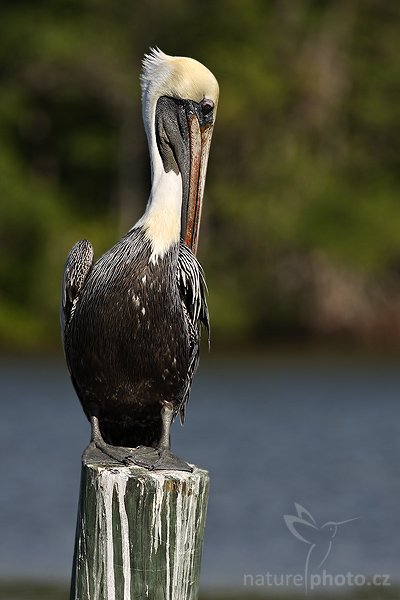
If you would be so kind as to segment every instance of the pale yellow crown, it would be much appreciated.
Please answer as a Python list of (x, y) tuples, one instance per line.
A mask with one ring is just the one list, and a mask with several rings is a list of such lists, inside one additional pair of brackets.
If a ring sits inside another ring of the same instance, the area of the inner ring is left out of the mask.
[(170, 96), (199, 102), (205, 98), (212, 100), (217, 108), (219, 93), (218, 82), (210, 70), (199, 62), (191, 58), (170, 56), (155, 47), (144, 57), (141, 81), (143, 102), (153, 104), (161, 95)]

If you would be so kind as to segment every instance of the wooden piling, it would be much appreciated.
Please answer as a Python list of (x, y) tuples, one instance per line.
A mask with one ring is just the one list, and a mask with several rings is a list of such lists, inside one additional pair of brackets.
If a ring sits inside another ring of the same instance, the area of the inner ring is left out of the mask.
[(81, 483), (70, 600), (180, 600), (196, 600), (198, 596), (200, 565), (209, 487), (208, 472), (195, 467), (192, 473), (176, 471), (149, 471), (144, 468), (120, 465), (114, 462), (95, 448), (85, 453), (82, 464)]

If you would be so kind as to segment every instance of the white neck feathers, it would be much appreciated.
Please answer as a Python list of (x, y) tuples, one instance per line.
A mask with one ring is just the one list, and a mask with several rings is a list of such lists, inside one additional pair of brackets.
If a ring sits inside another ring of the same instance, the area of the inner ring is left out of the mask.
[(156, 263), (158, 258), (162, 258), (169, 249), (180, 240), (181, 220), (182, 190), (182, 180), (180, 174), (176, 174), (172, 171), (165, 173), (162, 168), (162, 172), (153, 177), (152, 187), (147, 207), (145, 213), (135, 227), (142, 226), (146, 236), (150, 242), (152, 247), (151, 262)]

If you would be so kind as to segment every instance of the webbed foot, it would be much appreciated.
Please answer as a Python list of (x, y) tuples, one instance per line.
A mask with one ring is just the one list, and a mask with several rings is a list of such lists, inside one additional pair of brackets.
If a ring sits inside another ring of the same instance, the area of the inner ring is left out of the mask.
[(186, 462), (175, 455), (169, 449), (157, 449), (142, 446), (134, 449), (130, 449), (124, 460), (124, 464), (136, 465), (147, 468), (149, 470), (175, 470), (192, 472), (192, 467)]
[(140, 446), (133, 448), (112, 445), (105, 442), (101, 434), (97, 417), (91, 416), (92, 434), (92, 439), (89, 445), (84, 452), (83, 459), (89, 460), (93, 458), (93, 454), (99, 451), (118, 463), (131, 466), (135, 465), (150, 470), (174, 470), (192, 472), (192, 467), (187, 463), (172, 453), (169, 448), (169, 426), (172, 419), (172, 411), (168, 408), (162, 411), (163, 419), (163, 424), (167, 426), (164, 431), (158, 448)]
[(103, 440), (98, 438), (91, 441), (83, 453), (83, 460), (91, 460), (94, 458), (99, 459), (103, 455), (120, 464), (127, 465), (133, 465), (142, 466), (148, 468), (158, 459), (158, 453), (156, 449), (143, 447), (135, 448), (116, 446), (107, 443)]
[(169, 449), (159, 449), (158, 452), (159, 457), (157, 461), (153, 464), (152, 470), (165, 470), (169, 469), (172, 470), (192, 472), (193, 468), (187, 463), (182, 459), (173, 454)]
[(117, 463), (127, 466), (137, 466), (145, 468), (149, 470), (175, 470), (192, 472), (192, 468), (183, 460), (176, 456), (167, 449), (159, 449), (150, 447), (140, 446), (136, 448), (132, 448), (116, 446), (111, 445), (104, 442), (92, 441), (85, 450), (83, 454), (83, 460), (88, 460), (89, 462), (94, 458), (101, 459), (101, 455), (98, 451)]

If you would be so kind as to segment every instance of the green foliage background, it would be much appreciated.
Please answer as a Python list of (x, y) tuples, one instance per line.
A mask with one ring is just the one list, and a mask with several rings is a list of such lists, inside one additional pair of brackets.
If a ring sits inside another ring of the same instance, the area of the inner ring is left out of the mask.
[(89, 237), (98, 256), (135, 222), (145, 207), (149, 186), (148, 154), (141, 119), (139, 76), (141, 58), (150, 46), (157, 45), (170, 54), (193, 56), (207, 65), (219, 79), (221, 95), (209, 166), (200, 252), (209, 283), (213, 334), (216, 344), (264, 343), (276, 339), (339, 336), (369, 342), (398, 341), (400, 334), (400, 232), (399, 181), (400, 176), (399, 27), (400, 4), (383, 0), (218, 0), (129, 0), (39, 0), (28, 2), (3, 2), (0, 25), (0, 347), (5, 351), (48, 351), (59, 347), (58, 302), (61, 275), (66, 254), (77, 239)]

